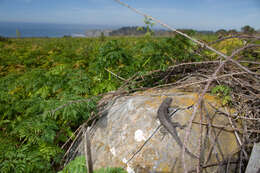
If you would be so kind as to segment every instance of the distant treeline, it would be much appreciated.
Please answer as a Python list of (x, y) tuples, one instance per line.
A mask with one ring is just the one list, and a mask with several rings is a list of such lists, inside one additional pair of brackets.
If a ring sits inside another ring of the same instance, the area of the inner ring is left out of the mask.
[[(154, 30), (150, 31), (149, 29), (145, 27), (131, 26), (126, 26), (128, 27), (124, 27), (111, 31), (109, 34), (109, 36), (139, 36), (144, 35), (148, 32), (152, 32), (152, 35), (159, 36), (167, 36), (176, 34), (172, 31), (160, 29), (161, 30)], [(187, 29), (183, 29), (185, 30), (180, 30), (188, 34), (191, 34), (196, 32), (195, 30)], [(206, 32), (208, 33), (212, 31), (205, 31), (206, 34)], [(204, 32), (203, 30), (202, 32)], [(214, 33), (213, 31), (212, 33)]]
[(131, 26), (129, 27), (124, 27), (114, 30), (109, 33), (110, 36), (118, 36), (133, 35), (137, 36), (142, 35), (143, 35), (148, 31), (147, 28), (143, 27)]
[[(231, 35), (240, 34), (238, 33), (249, 34), (255, 34), (260, 33), (260, 30), (256, 30), (252, 27), (248, 25), (247, 25), (243, 27), (242, 27), (240, 31), (239, 31), (235, 29), (226, 30), (224, 29), (220, 29), (216, 31), (198, 31), (191, 29), (179, 29), (179, 31), (181, 31), (187, 34), (192, 35), (197, 33), (198, 34), (207, 34), (205, 35), (212, 34), (216, 34), (220, 36)], [(150, 30), (145, 27), (131, 26), (126, 26), (128, 27), (124, 27), (111, 31), (109, 34), (109, 36), (138, 36), (146, 34)], [(167, 30), (160, 29), (156, 29), (152, 31), (152, 34), (156, 36), (166, 36), (175, 35), (175, 32)]]
[[(177, 33), (169, 30), (159, 29), (150, 29), (152, 28), (141, 26), (143, 27), (135, 26), (125, 26), (127, 27), (122, 27), (118, 29), (113, 30), (101, 29), (87, 30), (84, 35), (79, 36), (82, 37), (94, 37), (115, 36), (142, 36), (148, 33), (155, 36), (173, 36)], [(216, 35), (219, 37), (230, 35), (245, 34), (249, 35), (256, 34), (260, 34), (260, 29), (256, 30), (252, 27), (248, 25), (242, 27), (239, 31), (235, 29), (225, 30), (227, 29), (220, 29), (216, 31), (210, 31), (204, 30), (206, 31), (201, 31), (190, 29), (178, 29), (178, 30), (191, 36), (196, 34), (209, 35)], [(0, 42), (8, 41), (9, 40), (5, 37), (0, 35)], [(20, 33), (18, 29), (16, 32), (16, 37), (18, 38), (22, 38), (22, 37)], [(64, 35), (64, 37), (76, 37), (78, 36), (68, 35)]]

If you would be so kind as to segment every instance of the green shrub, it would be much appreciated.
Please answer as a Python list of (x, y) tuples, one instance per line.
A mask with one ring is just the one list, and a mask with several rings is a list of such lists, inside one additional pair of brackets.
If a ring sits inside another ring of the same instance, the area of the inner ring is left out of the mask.
[(217, 95), (221, 100), (222, 98), (222, 104), (225, 105), (229, 105), (231, 103), (232, 99), (230, 95), (231, 91), (231, 88), (227, 87), (229, 86), (222, 85), (218, 85), (216, 86), (211, 90), (212, 94), (213, 94)]
[[(189, 41), (179, 36), (172, 38), (164, 38), (142, 37), (138, 38), (130, 37), (117, 38), (117, 39), (107, 37), (105, 40), (80, 38), (58, 38), (11, 39), (10, 45), (0, 42), (0, 141), (0, 170), (4, 172), (55, 172), (55, 169), (61, 161), (61, 157), (64, 152), (61, 147), (68, 138), (73, 136), (73, 132), (80, 125), (87, 120), (94, 111), (95, 114), (98, 98), (96, 95), (117, 89), (124, 82), (107, 71), (108, 70), (126, 79), (137, 73), (144, 74), (152, 70), (160, 69), (164, 70), (169, 66), (177, 63), (193, 61), (197, 61), (201, 58), (193, 54), (194, 45)], [(155, 78), (149, 78), (144, 82), (132, 87), (153, 86), (157, 79)]]

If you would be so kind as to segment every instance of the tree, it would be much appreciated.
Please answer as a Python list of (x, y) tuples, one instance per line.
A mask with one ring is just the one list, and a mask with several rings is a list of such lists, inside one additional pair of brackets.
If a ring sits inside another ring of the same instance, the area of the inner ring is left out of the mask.
[(248, 25), (245, 26), (241, 28), (242, 33), (251, 35), (251, 34), (255, 33), (255, 29), (252, 27)]
[(19, 30), (17, 28), (16, 31), (16, 37), (19, 38), (21, 37), (21, 34)]
[(238, 33), (237, 30), (233, 29), (232, 29), (228, 31), (229, 34), (234, 35)]
[(217, 31), (216, 30), (216, 34), (219, 36), (217, 37), (221, 37), (227, 35), (227, 31), (225, 29), (221, 29)]

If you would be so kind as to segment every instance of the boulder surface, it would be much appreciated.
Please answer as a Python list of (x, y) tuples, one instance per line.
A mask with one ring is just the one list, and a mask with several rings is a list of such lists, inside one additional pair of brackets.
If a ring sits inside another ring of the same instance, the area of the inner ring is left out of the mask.
[[(117, 99), (107, 112), (96, 124), (93, 131), (93, 135), (91, 140), (94, 169), (98, 169), (102, 167), (124, 167), (129, 173), (140, 172), (183, 172), (183, 167), (181, 154), (182, 150), (173, 137), (161, 126), (157, 116), (157, 111), (163, 100), (167, 97), (171, 97), (173, 101), (171, 105), (172, 110), (180, 108), (171, 118), (173, 122), (178, 122), (182, 125), (188, 125), (188, 123), (193, 111), (192, 105), (197, 101), (198, 97), (197, 93), (183, 92), (172, 89), (162, 89), (158, 90), (149, 90), (144, 92), (140, 92), (130, 96), (125, 96)], [(233, 132), (227, 131), (220, 128), (216, 128), (211, 126), (219, 125), (231, 129), (228, 117), (222, 113), (215, 110), (217, 109), (228, 114), (233, 111), (220, 105), (222, 104), (216, 97), (209, 95), (205, 95), (203, 104), (195, 117), (190, 136), (187, 145), (189, 151), (198, 156), (200, 151), (201, 164), (205, 166), (214, 164), (217, 166), (209, 166), (203, 171), (211, 172), (229, 169), (228, 173), (234, 171), (235, 165), (229, 164), (228, 169), (224, 163), (220, 168), (217, 163), (223, 162), (237, 158), (235, 154), (239, 147), (235, 136)], [(185, 153), (185, 161), (187, 170), (195, 170), (199, 160)], [(177, 128), (178, 136), (183, 143), (186, 127), (182, 129)], [(84, 140), (80, 145), (80, 154), (84, 155)], [(200, 112), (203, 125), (200, 129)], [(202, 134), (201, 146), (199, 139)], [(143, 145), (147, 140), (147, 144)]]

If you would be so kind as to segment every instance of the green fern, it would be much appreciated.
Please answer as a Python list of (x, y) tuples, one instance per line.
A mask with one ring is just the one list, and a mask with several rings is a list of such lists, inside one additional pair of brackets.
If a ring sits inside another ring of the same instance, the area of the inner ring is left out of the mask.
[[(165, 69), (174, 62), (193, 61), (195, 56), (191, 50), (194, 47), (188, 41), (182, 38), (150, 38), (122, 38), (116, 39), (106, 38), (105, 40), (95, 39), (70, 38), (34, 39), (7, 39), (11, 42), (0, 42), (0, 145), (0, 170), (3, 172), (56, 172), (55, 167), (60, 164), (63, 152), (61, 147), (68, 138), (73, 136), (73, 132), (95, 112), (98, 99), (97, 95), (110, 91), (116, 90), (123, 82), (105, 70), (108, 69), (126, 79), (133, 75), (138, 71), (142, 74), (146, 74), (148, 71), (158, 69)], [(151, 78), (140, 84), (131, 86), (131, 88), (153, 85), (156, 79)]]

